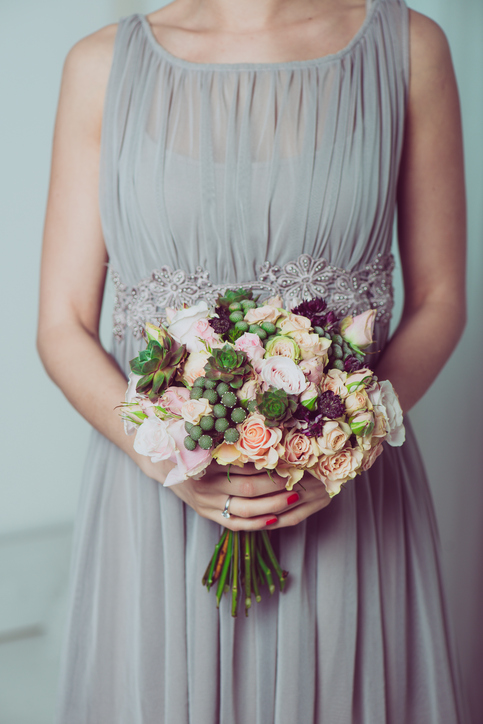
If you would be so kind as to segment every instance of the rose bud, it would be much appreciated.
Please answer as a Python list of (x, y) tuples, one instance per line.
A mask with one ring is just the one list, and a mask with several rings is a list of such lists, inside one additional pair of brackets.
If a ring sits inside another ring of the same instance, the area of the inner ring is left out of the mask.
[(373, 332), (376, 314), (376, 309), (371, 309), (354, 317), (350, 316), (344, 318), (340, 324), (340, 334), (344, 340), (353, 346), (362, 350), (368, 347), (373, 341)]

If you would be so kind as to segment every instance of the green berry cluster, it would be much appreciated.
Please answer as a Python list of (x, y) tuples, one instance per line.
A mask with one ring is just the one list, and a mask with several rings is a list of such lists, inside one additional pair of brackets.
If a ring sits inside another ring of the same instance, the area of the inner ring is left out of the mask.
[(190, 399), (206, 399), (212, 407), (212, 414), (202, 416), (197, 426), (186, 421), (185, 428), (188, 434), (183, 443), (187, 449), (193, 451), (198, 445), (203, 449), (208, 450), (224, 441), (231, 443), (237, 442), (240, 436), (236, 426), (244, 421), (247, 416), (246, 410), (239, 405), (238, 399), (230, 384), (208, 379), (204, 377), (198, 377), (194, 383), (190, 395)]
[(338, 369), (343, 372), (344, 368), (344, 361), (350, 356), (356, 357), (360, 362), (364, 362), (365, 355), (353, 349), (350, 344), (345, 341), (340, 334), (331, 333), (318, 326), (314, 326), (314, 332), (328, 339), (332, 342), (331, 346), (328, 351), (329, 363), (329, 367)]

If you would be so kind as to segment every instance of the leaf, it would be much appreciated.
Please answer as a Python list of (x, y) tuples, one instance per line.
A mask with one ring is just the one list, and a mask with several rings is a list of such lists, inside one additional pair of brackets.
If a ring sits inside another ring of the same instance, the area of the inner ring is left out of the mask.
[(154, 376), (153, 381), (152, 389), (154, 393), (158, 394), (163, 385), (165, 381), (165, 372), (163, 369), (159, 369)]
[(153, 373), (155, 373), (159, 365), (159, 360), (155, 359), (151, 359), (146, 362), (139, 367), (141, 367), (141, 371), (140, 373), (145, 375)]
[(145, 392), (151, 385), (153, 378), (154, 374), (151, 374), (143, 376), (137, 383), (136, 388), (137, 393), (138, 392)]

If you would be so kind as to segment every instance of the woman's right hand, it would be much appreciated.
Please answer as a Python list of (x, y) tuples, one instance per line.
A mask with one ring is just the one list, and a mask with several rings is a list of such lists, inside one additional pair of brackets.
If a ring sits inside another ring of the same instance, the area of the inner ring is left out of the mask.
[[(229, 481), (226, 468), (213, 461), (208, 467), (200, 480), (189, 479), (174, 485), (169, 489), (200, 515), (234, 531), (247, 530), (264, 530), (268, 525), (272, 528), (296, 525), (307, 516), (329, 504), (330, 500), (322, 484), (311, 477), (300, 491), (287, 491), (285, 487), (286, 481), (273, 471), (270, 478), (266, 472), (256, 470), (253, 464), (246, 464), (243, 468), (231, 467)], [(167, 474), (174, 466), (172, 462), (152, 463), (146, 456), (138, 463), (144, 473), (162, 484)], [(230, 518), (222, 518), (221, 513), (229, 496), (233, 496), (229, 506)]]

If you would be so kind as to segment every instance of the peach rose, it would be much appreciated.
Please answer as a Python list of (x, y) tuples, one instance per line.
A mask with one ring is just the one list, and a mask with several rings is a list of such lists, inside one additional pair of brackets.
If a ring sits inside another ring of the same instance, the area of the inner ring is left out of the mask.
[(373, 333), (377, 309), (370, 309), (354, 317), (350, 316), (344, 318), (340, 323), (340, 335), (348, 342), (354, 346), (363, 350), (373, 343)]
[(326, 375), (321, 384), (321, 392), (330, 391), (344, 399), (348, 396), (348, 391), (346, 385), (347, 373), (336, 369), (331, 369)]
[(350, 394), (346, 397), (344, 401), (346, 410), (346, 414), (350, 416), (354, 414), (359, 410), (372, 409), (372, 404), (365, 390), (363, 388), (362, 390), (358, 390)]
[(318, 450), (317, 455), (332, 455), (343, 449), (352, 433), (350, 427), (347, 423), (341, 422), (334, 420), (329, 420), (324, 422), (323, 435), (317, 438), (316, 442)]
[(288, 316), (281, 320), (277, 325), (282, 333), (286, 334), (297, 331), (308, 332), (311, 328), (311, 323), (309, 319), (303, 316), (290, 313), (289, 312)]
[(275, 323), (281, 315), (280, 310), (273, 306), (267, 304), (263, 306), (247, 310), (244, 320), (250, 324), (258, 324), (262, 322), (268, 322)]
[(328, 492), (331, 498), (340, 492), (341, 485), (348, 480), (354, 478), (360, 471), (363, 456), (363, 452), (357, 448), (352, 448), (348, 447), (333, 455), (320, 457), (315, 466), (308, 471), (316, 478), (323, 481)]
[(195, 380), (200, 376), (205, 377), (205, 372), (204, 367), (209, 359), (210, 355), (205, 349), (199, 352), (192, 352), (188, 357), (184, 365), (183, 372), (180, 378), (190, 386), (192, 386)]
[(366, 471), (371, 468), (377, 458), (383, 451), (383, 446), (381, 442), (377, 445), (366, 452), (364, 454), (362, 465), (361, 467), (362, 471)]
[(252, 461), (257, 469), (273, 469), (277, 465), (279, 456), (278, 457), (277, 446), (281, 439), (282, 433), (278, 427), (267, 428), (264, 423), (265, 417), (255, 413), (248, 416), (244, 422), (237, 426), (240, 436), (239, 440), (233, 445), (240, 453), (239, 460), (244, 463)]
[(196, 425), (198, 424), (202, 416), (210, 415), (213, 409), (207, 399), (202, 398), (198, 400), (192, 399), (187, 400), (181, 407), (181, 415), (184, 420)]
[(352, 432), (358, 436), (369, 437), (371, 436), (374, 428), (374, 416), (372, 411), (368, 410), (362, 410), (357, 412), (351, 417), (349, 422)]
[(292, 428), (285, 433), (281, 443), (277, 446), (277, 451), (281, 460), (292, 466), (308, 468), (316, 463), (317, 457), (313, 439)]

